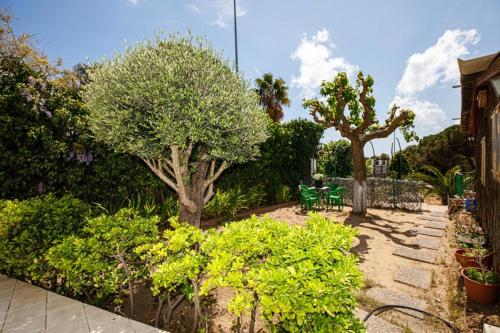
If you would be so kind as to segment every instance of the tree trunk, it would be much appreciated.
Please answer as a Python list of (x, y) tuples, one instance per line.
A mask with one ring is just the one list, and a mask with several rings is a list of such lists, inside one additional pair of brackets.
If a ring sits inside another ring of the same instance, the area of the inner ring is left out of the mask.
[(367, 211), (367, 194), (366, 173), (365, 168), (364, 145), (361, 141), (357, 140), (351, 140), (352, 149), (352, 153), (354, 168), (354, 175), (353, 198), (353, 213), (356, 214), (365, 215)]
[(201, 217), (203, 209), (204, 203), (204, 190), (203, 183), (207, 174), (208, 163), (204, 162), (199, 162), (196, 166), (196, 170), (192, 173), (190, 179), (189, 184), (185, 185), (185, 190), (187, 198), (191, 200), (195, 203), (195, 207), (191, 208), (186, 205), (180, 199), (179, 206), (179, 218), (181, 222), (186, 222), (191, 225), (199, 228), (201, 223)]

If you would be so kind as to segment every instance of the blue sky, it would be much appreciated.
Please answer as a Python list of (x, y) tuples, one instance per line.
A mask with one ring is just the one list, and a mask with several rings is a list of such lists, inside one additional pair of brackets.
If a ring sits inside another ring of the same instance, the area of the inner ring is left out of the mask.
[[(458, 79), (457, 57), (468, 58), (500, 51), (500, 25), (497, 18), (500, 13), (500, 0), (468, 0), (446, 1), (427, 0), (413, 1), (396, 0), (381, 1), (359, 1), (238, 0), (239, 65), (248, 80), (253, 80), (262, 73), (270, 72), (285, 79), (290, 86), (291, 108), (287, 109), (285, 119), (309, 118), (308, 112), (302, 108), (302, 97), (316, 95), (321, 79), (329, 79), (339, 71), (355, 72), (360, 70), (375, 77), (376, 108), (379, 119), (383, 121), (390, 105), (396, 102), (417, 112), (416, 127), (418, 136), (434, 133), (453, 123), (459, 115), (460, 105), (459, 89), (450, 88)], [(155, 31), (173, 32), (190, 30), (195, 34), (206, 36), (217, 49), (223, 49), (226, 57), (234, 59), (232, 12), (232, 0), (105, 0), (1, 0), (0, 7), (9, 9), (16, 19), (13, 24), (16, 32), (33, 33), (39, 46), (51, 59), (62, 58), (64, 67), (70, 67), (80, 62), (94, 61), (99, 58), (122, 50), (125, 42), (130, 43), (152, 36)], [(374, 140), (376, 153), (390, 152), (390, 140)], [(340, 138), (332, 128), (324, 136), (323, 141)], [(366, 154), (371, 156), (371, 148), (366, 147)]]

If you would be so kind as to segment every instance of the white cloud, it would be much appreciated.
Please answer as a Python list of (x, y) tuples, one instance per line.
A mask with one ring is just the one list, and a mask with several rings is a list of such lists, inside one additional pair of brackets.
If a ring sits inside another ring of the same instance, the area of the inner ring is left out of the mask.
[(195, 4), (187, 4), (186, 7), (192, 11), (198, 14), (201, 14), (202, 12), (200, 8)]
[(317, 31), (315, 35), (310, 39), (304, 34), (296, 50), (291, 55), (291, 59), (300, 61), (300, 74), (298, 77), (292, 76), (292, 85), (301, 89), (304, 97), (309, 98), (314, 96), (317, 89), (323, 80), (330, 80), (339, 72), (344, 71), (351, 74), (359, 68), (349, 63), (346, 59), (334, 56), (332, 50), (336, 46), (330, 40), (329, 32), (325, 27), (321, 30)]
[(438, 104), (425, 100), (418, 99), (413, 97), (405, 97), (395, 96), (391, 103), (391, 107), (394, 103), (404, 109), (410, 109), (416, 113), (415, 122), (415, 127), (417, 134), (421, 137), (439, 131), (448, 126), (452, 123)]
[[(215, 25), (222, 28), (227, 28), (230, 23), (232, 22), (234, 14), (233, 0), (197, 0), (196, 3), (192, 3), (187, 5), (189, 9), (198, 14), (202, 14), (207, 15), (208, 19), (207, 23), (211, 25)], [(236, 2), (236, 13), (238, 17), (246, 15), (246, 10), (243, 6), (241, 0)]]
[(415, 53), (408, 59), (406, 68), (397, 88), (399, 92), (405, 95), (411, 95), (424, 90), (434, 85), (439, 82), (446, 83), (455, 83), (459, 78), (459, 72), (456, 58), (469, 54), (468, 46), (477, 44), (481, 37), (476, 29), (465, 30), (455, 29), (457, 30), (447, 30), (438, 40), (434, 45), (428, 48), (423, 53)]

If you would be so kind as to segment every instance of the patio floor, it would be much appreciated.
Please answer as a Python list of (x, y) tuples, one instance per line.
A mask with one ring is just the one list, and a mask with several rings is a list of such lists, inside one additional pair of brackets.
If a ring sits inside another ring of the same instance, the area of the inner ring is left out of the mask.
[(166, 332), (155, 328), (84, 303), (65, 297), (32, 285), (0, 275), (0, 333), (25, 333), (29, 332), (52, 333), (68, 332), (75, 333), (119, 333), (159, 333)]

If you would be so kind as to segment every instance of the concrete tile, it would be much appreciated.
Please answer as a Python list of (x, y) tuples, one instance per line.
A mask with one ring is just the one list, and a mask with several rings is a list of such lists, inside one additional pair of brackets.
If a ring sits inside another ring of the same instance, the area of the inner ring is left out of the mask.
[(413, 239), (412, 240), (412, 245), (416, 245), (422, 248), (430, 249), (435, 250), (439, 250), (439, 249), (441, 245), (441, 240), (436, 238), (422, 237), (420, 236)]
[(412, 267), (403, 266), (399, 266), (398, 271), (396, 272), (394, 280), (412, 286), (419, 288), (426, 289), (430, 288), (431, 284), (432, 276), (432, 272), (428, 270)]
[(140, 322), (129, 319), (129, 321), (136, 333), (168, 333), (160, 329), (145, 324)]
[(428, 222), (423, 225), (423, 227), (428, 228), (442, 230), (444, 230), (446, 227), (447, 226), (446, 223), (440, 222)]
[(438, 217), (425, 215), (417, 216), (417, 218), (424, 220), (439, 222), (446, 222), (446, 219), (442, 217)]
[[(102, 332), (111, 333), (136, 333), (134, 329), (127, 318), (119, 316), (117, 316), (112, 319), (108, 320), (108, 319), (97, 325), (95, 323), (91, 324), (91, 320), (89, 318), (90, 333), (98, 333)], [(107, 311), (102, 311), (105, 312)]]
[[(369, 333), (399, 333), (404, 332), (402, 328), (391, 323), (379, 317), (372, 315), (365, 324), (367, 329), (366, 332)], [(365, 320), (364, 319), (368, 313), (365, 311), (358, 308), (355, 311), (355, 316), (361, 320)]]
[(444, 232), (442, 230), (438, 230), (425, 228), (416, 228), (412, 230), (418, 234), (436, 237), (442, 237), (444, 236)]
[[(374, 287), (367, 290), (366, 294), (370, 297), (379, 302), (383, 304), (400, 305), (411, 307), (422, 310), (427, 310), (427, 303), (423, 300), (415, 298), (407, 294), (397, 291), (392, 290), (387, 288), (378, 287)], [(413, 316), (418, 318), (422, 318), (425, 316), (419, 312), (406, 309), (394, 309), (396, 310)]]
[(37, 305), (31, 307), (27, 307), (14, 311), (9, 310), (6, 317), (2, 333), (13, 332), (44, 332), (45, 328), (45, 307), (41, 307)]
[(402, 246), (396, 246), (394, 251), (393, 254), (396, 255), (410, 259), (429, 263), (434, 264), (436, 260), (436, 253), (432, 251), (429, 251), (421, 249), (416, 249), (408, 247)]

